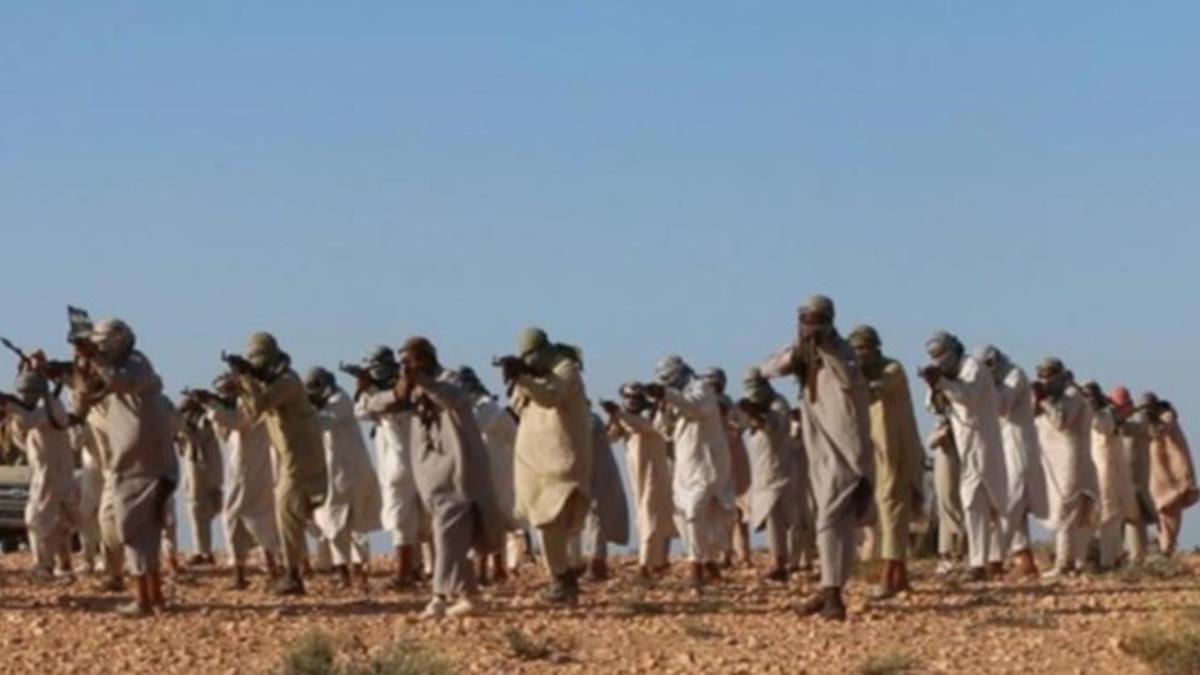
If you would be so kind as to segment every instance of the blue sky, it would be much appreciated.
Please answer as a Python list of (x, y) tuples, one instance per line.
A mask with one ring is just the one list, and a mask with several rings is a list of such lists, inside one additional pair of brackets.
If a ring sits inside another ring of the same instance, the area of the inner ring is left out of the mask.
[[(838, 300), (841, 325), (874, 322), (893, 355), (914, 366), (925, 338), (939, 327), (957, 331), (969, 345), (994, 341), (1026, 366), (1053, 352), (1083, 377), (1154, 388), (1178, 404), (1189, 432), (1200, 407), (1195, 385), (1200, 194), (1200, 8), (1193, 3), (1100, 6), (1093, 3), (754, 3), (341, 3), (103, 3), (46, 2), (0, 8), (0, 207), (6, 316), (0, 335), (62, 351), (66, 302), (128, 319), (173, 389), (209, 382), (221, 349), (238, 349), (252, 329), (271, 329), (302, 366), (357, 358), (373, 345), (422, 332), (435, 340), (449, 364), (476, 364), (511, 349), (517, 329), (534, 321), (585, 350), (591, 392), (607, 396), (625, 379), (647, 377), (657, 357), (676, 350), (700, 366), (722, 363), (734, 378), (792, 335), (795, 305), (817, 290)], [(1191, 523), (1187, 540), (1200, 544), (1200, 523)]]

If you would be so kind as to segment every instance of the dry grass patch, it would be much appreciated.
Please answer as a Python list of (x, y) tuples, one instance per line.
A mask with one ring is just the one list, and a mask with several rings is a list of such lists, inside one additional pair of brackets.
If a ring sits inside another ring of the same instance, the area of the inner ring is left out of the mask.
[(449, 675), (457, 671), (449, 661), (421, 646), (407, 642), (396, 643), (374, 654), (365, 654), (360, 643), (356, 645), (358, 653), (349, 653), (353, 650), (340, 649), (332, 638), (323, 633), (315, 631), (302, 636), (285, 654), (275, 672), (279, 675)]
[(1121, 642), (1122, 650), (1146, 664), (1158, 675), (1187, 675), (1200, 672), (1200, 629), (1192, 628), (1167, 627), (1159, 625), (1141, 628)]
[(860, 675), (900, 675), (920, 672), (920, 661), (909, 654), (895, 653), (872, 656), (859, 666), (856, 672)]

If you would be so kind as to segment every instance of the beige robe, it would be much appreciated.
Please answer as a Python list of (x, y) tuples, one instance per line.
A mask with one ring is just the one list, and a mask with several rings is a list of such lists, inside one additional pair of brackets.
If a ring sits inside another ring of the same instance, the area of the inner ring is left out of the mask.
[(920, 516), (923, 502), (923, 450), (917, 428), (913, 404), (907, 378), (900, 363), (892, 359), (884, 359), (881, 365), (879, 377), (872, 380), (870, 414), (872, 439), (875, 449), (876, 486), (875, 491), (876, 505), (879, 511), (882, 557), (888, 560), (902, 560), (907, 558), (908, 526), (913, 519)]
[(1156, 508), (1160, 513), (1185, 509), (1195, 504), (1200, 497), (1189, 447), (1174, 410), (1168, 410), (1151, 422), (1150, 489)]
[(275, 481), (270, 436), (265, 423), (261, 418), (253, 418), (240, 406), (230, 407), (215, 402), (208, 406), (208, 414), (225, 446), (228, 454), (228, 482), (222, 516), (228, 548), (239, 560), (243, 560), (255, 543), (268, 553), (279, 554), (280, 545), (273, 492)]
[(580, 507), (570, 515), (569, 531), (582, 526), (591, 492), (592, 447), (592, 425), (591, 414), (579, 366), (568, 358), (562, 358), (545, 377), (520, 376), (513, 389), (513, 407), (520, 419), (515, 442), (514, 478), (517, 516), (537, 527), (548, 525), (557, 519), (574, 495), (578, 495)]
[(74, 476), (74, 457), (70, 436), (67, 430), (67, 413), (58, 399), (51, 398), (48, 405), (40, 404), (32, 411), (11, 403), (4, 405), (3, 412), (13, 441), (26, 455), (32, 473), (25, 511), (25, 520), (30, 534), (39, 537), (50, 537), (56, 531), (62, 538), (77, 526), (79, 521), (79, 488)]
[(337, 541), (341, 533), (347, 530), (355, 534), (368, 534), (381, 528), (380, 516), (382, 503), (378, 479), (349, 395), (338, 389), (323, 409), (318, 411), (317, 418), (322, 432), (328, 475), (328, 492), (324, 503), (314, 514), (314, 520), (324, 536), (331, 541)]
[(498, 508), (509, 524), (509, 529), (518, 529), (522, 526), (515, 516), (514, 445), (517, 432), (516, 422), (507, 410), (499, 405), (490, 395), (480, 394), (474, 401), (473, 410), (476, 421), (489, 451), (489, 457), (493, 480), (493, 488)]
[(1088, 407), (1077, 388), (1069, 388), (1058, 401), (1047, 399), (1040, 402), (1036, 421), (1047, 474), (1051, 527), (1058, 530), (1073, 525), (1079, 527), (1092, 527), (1096, 525), (1098, 490), (1096, 471), (1091, 455), (1091, 422)]
[(678, 536), (674, 521), (674, 506), (671, 483), (672, 479), (671, 467), (667, 457), (667, 440), (651, 421), (642, 416), (621, 410), (617, 414), (616, 437), (622, 440), (626, 447), (626, 465), (636, 507), (637, 527), (641, 541), (645, 542)]
[(1125, 455), (1125, 443), (1119, 432), (1112, 407), (1093, 411), (1091, 448), (1093, 461), (1096, 466), (1099, 491), (1099, 524), (1135, 522), (1138, 516), (1136, 497), (1133, 480)]

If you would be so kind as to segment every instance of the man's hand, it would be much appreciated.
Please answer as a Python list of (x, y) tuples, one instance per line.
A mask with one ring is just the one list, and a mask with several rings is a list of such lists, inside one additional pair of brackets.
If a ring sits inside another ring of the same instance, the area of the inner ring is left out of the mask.
[(928, 385), (932, 389), (936, 389), (938, 384), (943, 376), (941, 370), (937, 367), (929, 364), (920, 370), (920, 376)]
[(654, 401), (662, 401), (665, 397), (665, 386), (657, 383), (651, 383), (643, 385), (643, 390), (646, 397)]

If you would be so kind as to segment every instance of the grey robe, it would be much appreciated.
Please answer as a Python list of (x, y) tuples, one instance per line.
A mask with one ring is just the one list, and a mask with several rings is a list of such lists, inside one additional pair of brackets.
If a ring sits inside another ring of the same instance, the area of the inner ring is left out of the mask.
[(122, 540), (126, 547), (126, 560), (132, 574), (139, 575), (158, 571), (162, 531), (168, 519), (167, 506), (179, 482), (179, 466), (173, 443), (178, 423), (172, 404), (163, 394), (163, 385), (148, 359), (135, 350), (124, 365), (116, 367), (99, 366), (98, 373), (107, 388), (104, 398), (106, 435), (113, 459), (112, 469), (115, 476), (114, 508)]
[(599, 529), (599, 536), (584, 536), (587, 541), (600, 541), (600, 536), (607, 543), (625, 546), (629, 541), (629, 513), (622, 479), (607, 434), (606, 426), (600, 417), (592, 415), (593, 437), (592, 444), (593, 454), (591, 507), (587, 521), (589, 528), (595, 527)]

